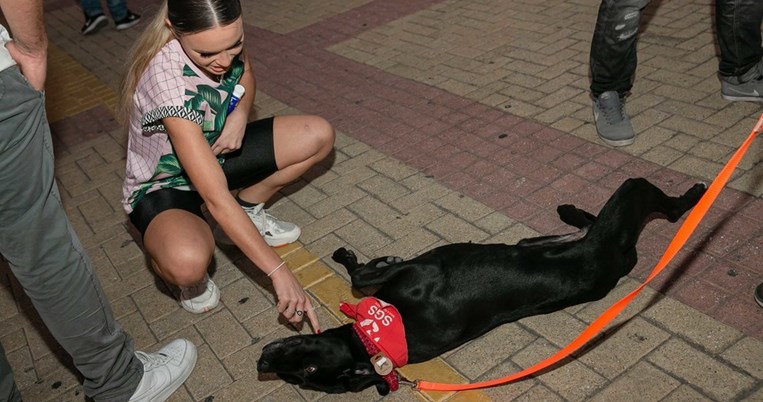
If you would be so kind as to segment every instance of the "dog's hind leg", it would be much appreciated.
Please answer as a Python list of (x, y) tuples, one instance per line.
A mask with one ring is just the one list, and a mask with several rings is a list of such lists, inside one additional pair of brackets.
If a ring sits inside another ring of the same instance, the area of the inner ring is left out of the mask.
[(572, 233), (560, 235), (543, 236), (539, 237), (523, 239), (516, 244), (524, 247), (535, 246), (540, 246), (560, 243), (572, 241), (582, 238), (586, 234), (588, 229), (596, 220), (596, 216), (574, 206), (569, 204), (565, 204), (557, 207), (557, 211), (560, 218), (563, 222), (579, 229), (581, 231)]
[(334, 261), (344, 266), (347, 270), (349, 274), (362, 267), (374, 267), (380, 269), (398, 263), (403, 262), (403, 258), (396, 256), (388, 256), (376, 258), (365, 264), (358, 263), (357, 257), (353, 251), (343, 248), (339, 248), (333, 253), (332, 258)]
[(597, 218), (595, 215), (569, 204), (565, 204), (557, 207), (557, 212), (562, 222), (579, 229), (584, 229), (590, 227), (595, 222)]
[(655, 213), (662, 214), (672, 222), (677, 221), (683, 214), (694, 206), (705, 192), (707, 186), (703, 183), (696, 184), (680, 197), (672, 197), (667, 195), (660, 189), (645, 179), (627, 179), (610, 198), (600, 212), (596, 221), (590, 228), (587, 238), (598, 239), (597, 244), (611, 244), (613, 240), (617, 242), (620, 250), (626, 251), (635, 246), (639, 235), (649, 217)]
[(670, 222), (676, 222), (683, 214), (696, 205), (707, 189), (707, 185), (701, 182), (694, 185), (681, 196), (677, 198), (673, 198), (674, 202), (668, 203), (663, 206), (664, 210), (662, 211)]
[(332, 255), (332, 260), (344, 266), (349, 274), (352, 274), (354, 271), (363, 266), (364, 265), (359, 263), (355, 254), (352, 250), (348, 250), (342, 247), (336, 250)]

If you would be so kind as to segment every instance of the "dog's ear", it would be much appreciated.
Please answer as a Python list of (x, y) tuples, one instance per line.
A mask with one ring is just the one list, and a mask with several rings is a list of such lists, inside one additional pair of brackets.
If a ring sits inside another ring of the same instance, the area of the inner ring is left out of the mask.
[(390, 390), (388, 385), (384, 379), (376, 373), (368, 362), (364, 362), (362, 363), (358, 363), (355, 368), (344, 373), (340, 378), (344, 383), (347, 389), (352, 392), (359, 392), (373, 385), (375, 385), (379, 394), (383, 396), (388, 394)]

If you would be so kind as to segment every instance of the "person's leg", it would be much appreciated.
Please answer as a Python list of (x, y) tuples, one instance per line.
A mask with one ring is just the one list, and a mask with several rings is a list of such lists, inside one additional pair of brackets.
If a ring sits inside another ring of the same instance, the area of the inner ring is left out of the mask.
[(724, 99), (732, 101), (752, 101), (763, 102), (763, 50), (761, 46), (761, 34), (760, 27), (763, 20), (763, 1), (757, 0), (716, 0), (716, 32), (720, 50), (719, 73), (721, 80), (721, 94)]
[(86, 17), (95, 17), (99, 15), (103, 15), (104, 13), (100, 0), (80, 0), (80, 3), (82, 10)]
[(761, 22), (763, 18), (763, 1), (757, 0), (716, 0), (716, 30), (720, 51), (719, 74), (724, 77), (737, 77), (743, 75), (753, 67), (760, 63), (763, 52), (761, 45)]
[(21, 396), (13, 379), (13, 373), (5, 355), (5, 351), (0, 343), (0, 401), (7, 402), (21, 402)]
[(600, 6), (591, 44), (590, 57), (590, 68), (592, 77), (591, 90), (594, 97), (598, 97), (602, 93), (608, 91), (616, 91), (621, 95), (630, 90), (637, 63), (636, 47), (637, 43), (637, 36), (640, 26), (641, 15), (649, 0), (602, 0)]
[[(296, 241), (302, 232), (297, 225), (276, 219), (264, 209), (264, 205), (277, 191), (296, 179), (310, 168), (327, 156), (333, 147), (335, 134), (331, 125), (322, 118), (315, 116), (280, 116), (273, 118), (263, 119), (248, 124), (241, 149), (227, 156), (223, 168), (230, 189), (242, 189), (236, 198), (268, 244), (274, 247), (282, 246)], [(214, 231), (214, 237), (219, 243), (229, 245), (233, 244), (221, 228), (217, 226)]]
[[(109, 10), (110, 15), (114, 21), (118, 21), (122, 20), (127, 16), (128, 12), (127, 3), (123, 0), (107, 0), (107, 6)], [(87, 1), (83, 0), (81, 1)]]
[(325, 158), (333, 148), (335, 135), (332, 126), (323, 118), (315, 116), (290, 115), (292, 116), (276, 116), (273, 121), (273, 147), (277, 171), (260, 181), (241, 190), (238, 195), (240, 199), (252, 203), (263, 203), (267, 201), (280, 189), (297, 179), (310, 168)]
[(625, 94), (630, 90), (637, 63), (637, 35), (639, 31), (642, 11), (650, 0), (602, 0), (600, 6), (592, 40), (590, 53), (591, 89), (593, 99), (593, 113), (598, 136), (606, 143), (613, 146), (624, 146), (632, 144), (635, 139), (635, 133), (625, 109)]
[(207, 269), (211, 261), (215, 246), (209, 227), (204, 218), (200, 208), (203, 200), (196, 192), (171, 189), (162, 189), (147, 194), (138, 203), (135, 209), (130, 215), (130, 220), (141, 233), (143, 237), (144, 248), (149, 256), (154, 270), (172, 289), (183, 308), (192, 313), (204, 313), (219, 305), (220, 291), (207, 275)]
[(210, 228), (206, 221), (197, 215), (183, 209), (169, 209), (158, 214), (152, 219), (145, 232), (143, 239), (144, 247), (150, 258), (155, 271), (166, 283), (182, 287), (191, 287), (204, 280), (214, 252), (215, 247)]
[(53, 173), (53, 151), (42, 94), (32, 89), (15, 67), (0, 72), (0, 82), (4, 88), (0, 104), (0, 169), (0, 251), (52, 335), (71, 356), (74, 364), (83, 376), (85, 393), (97, 400), (126, 400), (132, 395), (141, 379), (144, 366), (135, 357), (131, 338), (116, 322), (88, 258), (68, 221), (61, 203)]

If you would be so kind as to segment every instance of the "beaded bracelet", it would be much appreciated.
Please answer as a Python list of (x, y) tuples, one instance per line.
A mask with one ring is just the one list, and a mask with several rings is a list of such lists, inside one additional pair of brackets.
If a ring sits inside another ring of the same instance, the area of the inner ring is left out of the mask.
[(269, 277), (277, 271), (282, 267), (284, 266), (285, 262), (286, 261), (282, 261), (278, 266), (269, 273), (266, 275)]

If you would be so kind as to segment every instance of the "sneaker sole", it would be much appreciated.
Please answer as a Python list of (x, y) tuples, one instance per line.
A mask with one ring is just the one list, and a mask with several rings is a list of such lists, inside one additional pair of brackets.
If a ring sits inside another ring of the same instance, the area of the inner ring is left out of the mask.
[(195, 309), (188, 307), (181, 302), (179, 302), (180, 306), (185, 310), (191, 313), (196, 314), (202, 314), (210, 311), (214, 309), (219, 305), (220, 299), (220, 292), (219, 288), (215, 284), (215, 290), (213, 293), (216, 300), (214, 304), (210, 306), (206, 306), (201, 309)]
[(609, 145), (616, 147), (627, 146), (632, 144), (635, 142), (635, 138), (636, 137), (619, 140), (614, 140), (608, 139), (599, 135), (599, 138), (604, 142)]
[(125, 24), (115, 26), (116, 30), (122, 30), (130, 28), (136, 25), (141, 21), (139, 20), (138, 20)]
[(298, 229), (296, 235), (288, 238), (280, 239), (265, 238), (266, 243), (272, 247), (275, 248), (283, 247), (294, 242), (298, 240), (301, 235), (301, 229)]
[[(301, 228), (295, 237), (291, 238), (279, 239), (274, 239), (266, 238), (264, 239), (269, 246), (273, 248), (278, 248), (286, 246), (298, 240), (301, 235)], [(217, 233), (218, 229), (221, 233), (223, 231), (218, 226), (213, 232), (213, 236), (215, 241), (218, 245), (229, 246), (237, 246), (226, 235)]]
[(724, 100), (731, 101), (736, 101), (757, 102), (763, 102), (763, 97), (749, 96), (750, 97), (744, 96), (736, 96), (723, 94), (721, 95)]
[(99, 22), (95, 24), (91, 25), (91, 27), (83, 32), (81, 33), (84, 35), (88, 35), (93, 34), (97, 32), (108, 24), (108, 20), (104, 19)]

